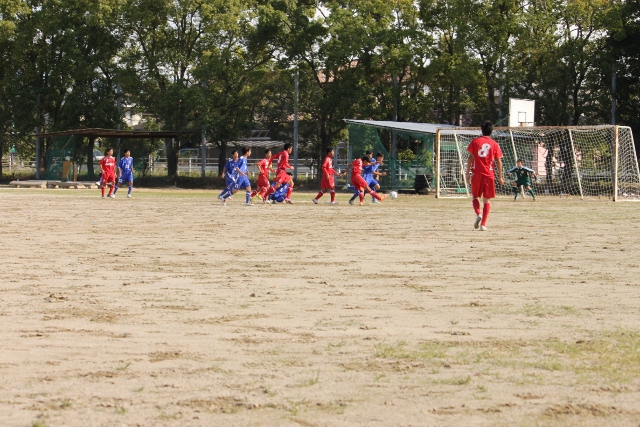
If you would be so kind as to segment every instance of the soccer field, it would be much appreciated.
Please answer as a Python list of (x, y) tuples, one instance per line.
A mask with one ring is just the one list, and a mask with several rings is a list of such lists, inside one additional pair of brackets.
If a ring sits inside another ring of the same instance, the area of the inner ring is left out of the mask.
[(378, 205), (348, 206), (348, 194), (338, 194), (339, 206), (330, 206), (327, 194), (318, 206), (310, 203), (314, 194), (294, 194), (294, 204), (245, 207), (240, 193), (223, 208), (212, 191), (134, 189), (133, 198), (99, 199), (99, 190), (0, 190), (2, 266), (0, 280), (0, 426), (211, 426), (215, 425), (366, 426), (639, 426), (640, 410), (640, 204), (543, 198), (537, 201), (500, 199), (493, 202), (487, 233), (474, 230), (471, 199), (439, 200), (429, 196), (402, 196)]

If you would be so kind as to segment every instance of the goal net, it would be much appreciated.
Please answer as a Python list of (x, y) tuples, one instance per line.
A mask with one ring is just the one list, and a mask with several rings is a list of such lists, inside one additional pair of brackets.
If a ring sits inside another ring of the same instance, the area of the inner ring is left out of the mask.
[[(503, 153), (503, 171), (504, 185), (497, 184), (497, 195), (511, 195), (513, 178), (509, 176), (508, 170), (515, 166), (518, 159), (523, 160), (524, 165), (535, 172), (532, 183), (537, 196), (548, 196), (590, 198), (610, 198), (614, 200), (640, 200), (640, 173), (632, 133), (630, 127), (608, 125), (604, 126), (564, 127), (525, 127), (495, 128), (492, 137), (500, 146)], [(473, 138), (480, 136), (480, 130), (476, 128), (437, 129), (436, 135), (435, 152), (436, 197), (466, 197), (470, 195), (470, 182), (466, 182), (464, 173), (468, 157), (467, 147)]]

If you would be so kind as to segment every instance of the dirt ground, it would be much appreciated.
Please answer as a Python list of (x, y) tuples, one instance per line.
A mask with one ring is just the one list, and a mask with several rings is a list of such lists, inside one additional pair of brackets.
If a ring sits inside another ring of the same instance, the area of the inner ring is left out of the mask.
[(310, 202), (312, 194), (295, 194), (294, 205), (244, 207), (240, 196), (222, 208), (211, 191), (134, 190), (134, 198), (99, 199), (97, 190), (58, 190), (0, 189), (0, 425), (5, 426), (395, 426), (640, 426), (640, 203), (540, 198), (537, 202), (504, 198), (494, 202), (487, 232), (474, 231), (470, 199), (436, 199), (430, 196), (401, 196), (378, 205), (348, 206), (346, 193), (338, 195), (339, 206), (328, 206), (328, 194), (317, 207)]

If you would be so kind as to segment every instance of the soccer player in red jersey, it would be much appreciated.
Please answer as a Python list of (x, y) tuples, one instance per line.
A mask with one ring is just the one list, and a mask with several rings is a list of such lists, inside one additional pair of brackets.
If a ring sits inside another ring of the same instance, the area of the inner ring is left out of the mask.
[(266, 199), (266, 194), (270, 187), (269, 177), (269, 173), (274, 171), (271, 165), (271, 151), (268, 147), (265, 151), (265, 157), (257, 163), (259, 171), (256, 189), (252, 192), (251, 197), (252, 199), (257, 194), (264, 202)]
[[(495, 174), (493, 166), (495, 160), (498, 170), (498, 178), (501, 185), (504, 185), (502, 159), (503, 155), (497, 142), (490, 138), (493, 131), (493, 125), (489, 120), (481, 126), (483, 136), (473, 139), (467, 149), (469, 156), (467, 164), (466, 175), (467, 183), (470, 179), (470, 172), (474, 173), (471, 179), (473, 202), (473, 207), (477, 217), (474, 224), (474, 228), (480, 228), (481, 231), (487, 231), (486, 225), (490, 210), (490, 199), (495, 198), (496, 194), (495, 183)], [(482, 197), (484, 205), (481, 215), (479, 198)]]
[(335, 200), (335, 190), (334, 175), (339, 176), (343, 176), (333, 169), (332, 162), (334, 155), (334, 149), (330, 147), (326, 151), (326, 156), (322, 165), (322, 175), (320, 187), (320, 190), (316, 197), (312, 200), (314, 204), (318, 204), (318, 199), (320, 199), (326, 191), (330, 191), (330, 195), (331, 199), (330, 204), (338, 204)]
[[(267, 196), (275, 192), (277, 188), (287, 182), (289, 182), (290, 178), (287, 173), (287, 169), (293, 169), (293, 167), (288, 163), (289, 157), (293, 150), (292, 143), (286, 143), (283, 148), (283, 151), (276, 154), (270, 158), (270, 161), (279, 160), (277, 165), (275, 183), (272, 184), (267, 194)], [(290, 198), (285, 199), (286, 203), (291, 203)]]
[(369, 192), (372, 196), (379, 201), (383, 201), (386, 196), (381, 196), (371, 189), (361, 175), (363, 166), (369, 165), (371, 161), (367, 155), (352, 161), (347, 170), (351, 169), (351, 182), (355, 189), (354, 196), (349, 200), (349, 204), (353, 204), (356, 197), (360, 197), (360, 206), (364, 206), (364, 200), (365, 190)]
[(112, 193), (114, 189), (116, 178), (115, 168), (116, 166), (116, 160), (113, 156), (113, 149), (109, 147), (105, 153), (105, 157), (102, 158), (99, 163), (102, 174), (101, 187), (102, 198), (105, 198), (105, 186), (108, 185), (109, 189), (108, 197), (113, 198)]

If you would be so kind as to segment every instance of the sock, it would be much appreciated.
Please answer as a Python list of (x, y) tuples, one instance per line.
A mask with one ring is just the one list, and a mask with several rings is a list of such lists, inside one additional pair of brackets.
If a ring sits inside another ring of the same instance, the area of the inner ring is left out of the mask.
[(246, 202), (247, 204), (250, 203), (251, 197), (251, 193), (250, 191), (246, 191)]
[(372, 200), (374, 199), (381, 200), (381, 196), (378, 195), (375, 191), (371, 191)]
[(102, 196), (103, 198), (105, 194), (105, 190), (104, 186), (101, 186), (101, 190)]
[(130, 195), (132, 191), (133, 186), (129, 186), (128, 189), (128, 195)]
[(364, 198), (365, 194), (364, 191), (363, 191), (359, 192), (359, 194), (360, 202), (362, 203), (364, 202)]
[(228, 197), (227, 194), (229, 189), (227, 188), (225, 188), (220, 194), (218, 197), (224, 199), (226, 199)]
[(290, 199), (293, 189), (292, 187), (289, 187), (287, 191), (286, 199)]
[(360, 192), (358, 191), (354, 193), (350, 200), (351, 201), (355, 200), (358, 196), (359, 198)]
[(482, 218), (481, 226), (486, 226), (486, 223), (490, 212), (490, 208), (491, 204), (489, 203), (485, 203), (483, 207)]
[(320, 191), (319, 192), (315, 198), (317, 200), (321, 198), (323, 196), (324, 192), (322, 190)]
[(535, 199), (535, 194), (533, 189), (532, 187), (529, 191), (529, 192), (534, 199)]
[(115, 188), (113, 192), (114, 196), (116, 194), (119, 188), (118, 186), (115, 186)]
[(474, 212), (477, 214), (475, 215), (480, 215), (480, 204), (479, 200), (474, 198), (473, 200), (473, 204)]
[(336, 192), (333, 190), (330, 191), (331, 202), (335, 202), (335, 198)]
[(108, 195), (111, 195), (113, 191), (114, 187), (112, 185), (109, 189), (109, 191)]
[(267, 196), (267, 192), (269, 189), (269, 187), (262, 187), (262, 188), (259, 193), (263, 199), (264, 200)]
[(258, 190), (253, 190), (253, 192), (252, 192), (250, 197), (252, 198), (255, 197), (256, 194), (258, 194)]
[(275, 193), (276, 189), (275, 183), (274, 185), (271, 185), (268, 190), (266, 194), (268, 196), (274, 193)]

